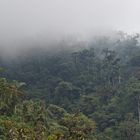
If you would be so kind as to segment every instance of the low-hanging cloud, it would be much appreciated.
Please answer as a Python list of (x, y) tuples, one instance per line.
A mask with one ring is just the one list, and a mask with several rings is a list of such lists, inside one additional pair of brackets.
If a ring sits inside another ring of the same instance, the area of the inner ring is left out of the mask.
[(13, 46), (17, 44), (21, 41), (35, 38), (36, 39), (45, 36), (49, 38), (55, 38), (69, 34), (79, 34), (85, 36), (89, 34), (110, 30), (123, 30), (126, 32), (140, 31), (140, 21), (139, 17), (140, 9), (140, 0), (10, 0), (12, 1), (6, 0), (1, 0), (0, 3), (0, 43), (1, 47), (9, 46)]

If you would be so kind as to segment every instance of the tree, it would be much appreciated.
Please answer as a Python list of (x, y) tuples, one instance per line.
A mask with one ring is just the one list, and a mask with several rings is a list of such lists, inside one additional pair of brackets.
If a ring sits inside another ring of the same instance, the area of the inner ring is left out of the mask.
[(138, 128), (138, 122), (134, 119), (132, 114), (130, 113), (131, 114), (127, 114), (124, 121), (120, 123), (119, 128), (121, 140), (136, 140), (140, 138), (139, 135), (140, 132)]
[(89, 139), (93, 140), (94, 138), (94, 134), (96, 127), (96, 123), (88, 118), (84, 115), (79, 113), (75, 114), (69, 114), (65, 115), (61, 122), (59, 123), (61, 124), (68, 128), (69, 134), (67, 137), (69, 140), (81, 140), (86, 139), (91, 140)]
[(23, 94), (18, 88), (15, 84), (14, 82), (9, 83), (5, 78), (0, 78), (0, 114), (3, 115), (1, 114), (5, 115), (3, 114), (7, 115), (11, 115), (13, 112), (15, 108), (16, 103), (18, 102), (20, 98), (18, 97), (21, 97)]
[(62, 83), (61, 81), (55, 89), (54, 100), (55, 98), (54, 104), (60, 105), (61, 106), (65, 108), (65, 107), (67, 108), (73, 103), (80, 97), (80, 88), (78, 88), (69, 82), (65, 82), (63, 81)]
[(128, 84), (126, 88), (127, 94), (128, 104), (130, 104), (130, 106), (131, 106), (133, 110), (130, 110), (137, 114), (138, 117), (137, 117), (140, 124), (140, 81), (134, 77), (131, 77), (129, 80)]

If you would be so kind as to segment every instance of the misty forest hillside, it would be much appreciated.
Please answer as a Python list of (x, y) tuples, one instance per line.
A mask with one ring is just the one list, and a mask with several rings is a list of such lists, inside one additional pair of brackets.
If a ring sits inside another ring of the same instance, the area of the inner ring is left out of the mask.
[(96, 37), (88, 41), (79, 41), (71, 42), (64, 41), (50, 45), (51, 47), (47, 49), (47, 43), (45, 47), (33, 47), (14, 53), (13, 58), (6, 53), (1, 52), (0, 59), (1, 74), (0, 83), (0, 140), (139, 140), (140, 138), (140, 49), (139, 34), (133, 35), (127, 35), (123, 33), (119, 34), (119, 38), (111, 37), (108, 36)]

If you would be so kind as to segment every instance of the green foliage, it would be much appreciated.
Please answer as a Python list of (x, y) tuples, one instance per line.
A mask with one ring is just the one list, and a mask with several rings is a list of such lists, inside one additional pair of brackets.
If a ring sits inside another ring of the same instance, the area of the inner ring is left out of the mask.
[(126, 116), (124, 121), (120, 123), (118, 129), (119, 127), (119, 129), (121, 140), (136, 140), (140, 138), (140, 132), (139, 125), (137, 121), (137, 120), (134, 119), (132, 114), (127, 114), (127, 116)]
[(67, 127), (69, 131), (69, 135), (68, 138), (77, 140), (88, 139), (93, 139), (94, 131), (95, 133), (96, 126), (95, 122), (87, 118), (85, 115), (81, 114), (73, 114), (69, 115), (69, 114), (67, 115), (62, 119), (61, 124)]
[[(21, 139), (30, 140), (109, 140), (136, 140), (140, 139), (139, 122), (140, 124), (140, 65), (140, 48), (138, 40), (138, 35), (134, 36), (128, 36), (121, 34), (122, 38), (118, 40), (113, 41), (109, 38), (105, 37), (100, 38), (93, 42), (89, 43), (88, 48), (70, 51), (59, 51), (54, 54), (49, 53), (45, 50), (33, 50), (33, 49), (18, 60), (8, 61), (9, 62), (1, 61), (1, 65), (7, 70), (0, 69), (1, 74), (4, 78), (0, 78), (0, 139), (5, 140)], [(12, 81), (7, 79), (17, 79)], [(18, 81), (25, 81), (23, 82), (16, 82)]]
[(0, 115), (11, 115), (13, 113), (15, 106), (18, 101), (18, 97), (22, 95), (22, 92), (18, 90), (18, 88), (12, 83), (8, 83), (8, 81), (4, 78), (0, 78)]

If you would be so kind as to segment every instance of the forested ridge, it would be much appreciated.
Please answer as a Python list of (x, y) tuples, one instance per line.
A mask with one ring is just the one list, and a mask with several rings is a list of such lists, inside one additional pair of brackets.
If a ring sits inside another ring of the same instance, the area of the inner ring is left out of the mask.
[(108, 37), (99, 37), (87, 43), (85, 48), (82, 47), (78, 49), (64, 49), (60, 48), (68, 43), (59, 44), (58, 50), (50, 52), (44, 48), (33, 48), (18, 55), (14, 58), (8, 59), (5, 60), (6, 56), (1, 56), (0, 63), (0, 111), (0, 139), (3, 140), (139, 140), (140, 138), (140, 53), (139, 34), (131, 35), (121, 34), (121, 37), (116, 39), (111, 39)]

